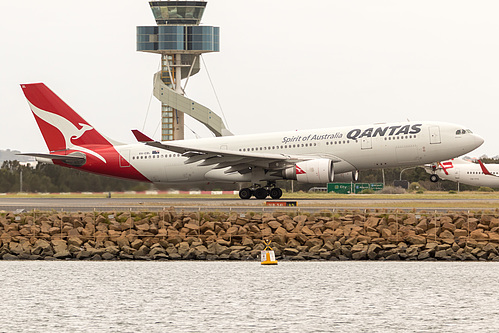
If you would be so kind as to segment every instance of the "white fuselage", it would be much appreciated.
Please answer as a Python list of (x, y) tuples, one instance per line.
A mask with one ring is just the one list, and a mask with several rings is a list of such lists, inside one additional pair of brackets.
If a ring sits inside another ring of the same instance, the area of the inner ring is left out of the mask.
[[(177, 141), (181, 146), (255, 154), (279, 154), (285, 156), (298, 156), (310, 159), (329, 159), (333, 161), (335, 174), (366, 169), (419, 165), (452, 158), (468, 153), (483, 144), (483, 139), (469, 131), (465, 132), (459, 125), (435, 122), (411, 122), (344, 127), (264, 134), (233, 136)], [(115, 147), (124, 159), (142, 174), (151, 181), (165, 183), (211, 181), (257, 181), (283, 179), (274, 175), (266, 176), (264, 168), (255, 167), (249, 173), (227, 172), (229, 168), (215, 169), (210, 165), (203, 166), (201, 162), (186, 164), (187, 158), (177, 153), (139, 143)]]
[(486, 175), (479, 164), (460, 159), (444, 161), (439, 164), (442, 165), (434, 171), (429, 167), (425, 167), (425, 170), (430, 174), (436, 174), (441, 180), (448, 180), (464, 184), (475, 186), (484, 186), (488, 187), (499, 188), (499, 164), (485, 164), (486, 169), (493, 175)]

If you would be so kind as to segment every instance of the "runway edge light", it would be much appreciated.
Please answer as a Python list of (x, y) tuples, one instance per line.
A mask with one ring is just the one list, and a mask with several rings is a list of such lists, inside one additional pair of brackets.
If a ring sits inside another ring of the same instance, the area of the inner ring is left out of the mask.
[(278, 263), (276, 259), (275, 258), (275, 254), (273, 250), (270, 246), (270, 241), (268, 241), (264, 240), (264, 244), (266, 245), (265, 249), (261, 251), (261, 265), (277, 265)]

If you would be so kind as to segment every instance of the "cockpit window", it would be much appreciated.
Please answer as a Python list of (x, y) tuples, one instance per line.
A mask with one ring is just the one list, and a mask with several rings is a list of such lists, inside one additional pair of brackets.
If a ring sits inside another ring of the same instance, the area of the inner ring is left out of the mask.
[(472, 134), (472, 131), (468, 129), (465, 131), (470, 134)]
[(456, 133), (456, 135), (460, 135), (461, 134), (461, 130), (457, 130)]

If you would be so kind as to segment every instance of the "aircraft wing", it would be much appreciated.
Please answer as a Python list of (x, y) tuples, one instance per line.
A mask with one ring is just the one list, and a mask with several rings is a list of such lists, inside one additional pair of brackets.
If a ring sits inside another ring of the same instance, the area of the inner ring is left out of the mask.
[(185, 163), (188, 164), (198, 162), (203, 166), (213, 165), (215, 169), (229, 168), (225, 173), (236, 172), (244, 173), (250, 171), (252, 167), (261, 167), (270, 170), (280, 170), (285, 169), (299, 162), (319, 158), (328, 158), (335, 162), (343, 161), (337, 157), (332, 155), (322, 156), (292, 155), (261, 152), (245, 152), (206, 148), (190, 147), (181, 144), (173, 143), (163, 143), (155, 141), (156, 142), (145, 142), (146, 145), (179, 153), (188, 158)]

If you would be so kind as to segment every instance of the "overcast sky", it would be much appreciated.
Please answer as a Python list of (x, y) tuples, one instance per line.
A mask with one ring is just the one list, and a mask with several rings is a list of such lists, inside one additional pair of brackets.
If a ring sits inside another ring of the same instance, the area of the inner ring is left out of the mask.
[[(290, 0), (209, 0), (202, 23), (221, 27), (221, 49), (219, 53), (204, 54), (204, 58), (230, 130), (236, 134), (262, 133), (274, 131), (343, 126), (410, 120), (432, 120), (457, 123), (484, 137), (484, 145), (467, 156), (498, 156), (499, 82), (499, 1), (372, 1), (345, 1), (323, 0), (309, 2)], [(136, 51), (136, 26), (156, 25), (147, 0), (91, 0), (81, 1), (59, 0), (25, 0), (20, 1), (2, 1), (0, 5), (0, 27), (2, 34), (0, 58), (0, 149), (16, 149), (25, 152), (47, 152), (45, 144), (20, 88), (20, 83), (43, 82), (98, 130), (117, 141), (135, 142), (131, 129), (137, 128), (159, 140), (160, 103), (152, 97), (152, 74), (158, 70), (160, 56)], [(189, 97), (222, 115), (205, 68), (190, 80), (186, 90)], [(200, 136), (210, 136), (209, 132), (190, 119), (186, 123)], [(195, 137), (187, 130), (187, 137)]]

